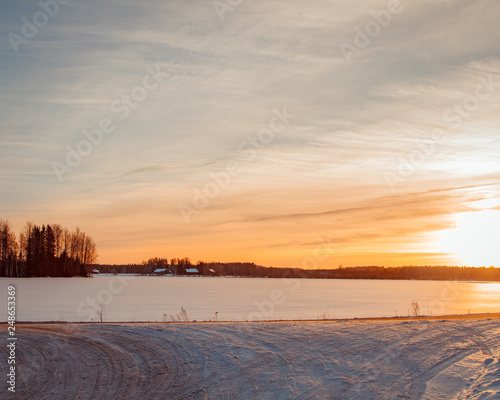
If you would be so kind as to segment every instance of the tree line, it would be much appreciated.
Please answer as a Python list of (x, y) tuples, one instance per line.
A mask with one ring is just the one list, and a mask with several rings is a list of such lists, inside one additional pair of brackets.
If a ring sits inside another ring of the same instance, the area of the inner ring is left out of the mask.
[(95, 269), (102, 273), (119, 273), (149, 275), (154, 274), (156, 270), (164, 270), (165, 274), (186, 275), (187, 268), (196, 268), (201, 276), (228, 276), (274, 278), (346, 279), (447, 280), (500, 281), (500, 268), (489, 267), (439, 266), (407, 266), (395, 267), (373, 266), (342, 267), (327, 269), (309, 269), (260, 266), (250, 262), (209, 262), (199, 261), (194, 265), (188, 257), (168, 259), (161, 257), (154, 257), (137, 264), (103, 265), (95, 264), (98, 254), (94, 239), (78, 228), (73, 232), (56, 224), (39, 226), (27, 221), (18, 239), (8, 221), (0, 219), (0, 277), (41, 277), (45, 276), (60, 277), (87, 276)]
[(83, 232), (78, 227), (74, 232), (57, 224), (40, 226), (28, 221), (17, 238), (9, 222), (0, 218), (0, 277), (43, 277), (47, 276), (56, 277), (88, 276), (86, 266), (96, 262), (98, 255), (96, 245), (92, 237)]
[(257, 276), (256, 269), (261, 268), (266, 269), (266, 267), (260, 267), (253, 263), (237, 262), (228, 263), (212, 262), (209, 263), (201, 261), (194, 263), (188, 257), (180, 258), (173, 258), (169, 259), (160, 257), (155, 257), (144, 261), (139, 264), (97, 264), (91, 268), (96, 269), (101, 273), (124, 274), (130, 274), (151, 275), (157, 270), (165, 270), (165, 273), (176, 275), (185, 275), (188, 268), (196, 268), (200, 275), (221, 276), (231, 275), (238, 276)]
[(155, 270), (164, 269), (169, 273), (176, 275), (185, 275), (187, 268), (195, 267), (201, 276), (225, 276), (271, 278), (299, 278), (322, 279), (381, 279), (404, 280), (451, 280), (474, 281), (500, 281), (500, 268), (488, 267), (442, 266), (407, 266), (395, 267), (373, 266), (342, 267), (327, 269), (311, 269), (276, 267), (267, 267), (248, 262), (209, 262), (199, 261), (194, 265), (189, 258), (174, 258), (169, 261), (167, 258), (154, 257), (139, 264), (115, 265), (98, 265), (94, 266), (102, 273), (123, 273), (147, 275), (153, 274)]

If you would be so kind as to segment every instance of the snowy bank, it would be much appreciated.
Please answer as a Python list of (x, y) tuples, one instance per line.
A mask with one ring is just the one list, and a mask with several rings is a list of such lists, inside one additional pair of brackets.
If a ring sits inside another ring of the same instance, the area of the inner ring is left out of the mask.
[[(324, 321), (310, 322), (134, 324), (19, 324), (17, 394), (11, 399), (43, 399), (66, 398), (95, 399), (123, 398), (132, 399), (215, 399), (219, 398), (298, 399), (496, 399), (500, 399), (499, 318), (470, 319), (399, 321)], [(3, 345), (0, 352), (7, 353)]]

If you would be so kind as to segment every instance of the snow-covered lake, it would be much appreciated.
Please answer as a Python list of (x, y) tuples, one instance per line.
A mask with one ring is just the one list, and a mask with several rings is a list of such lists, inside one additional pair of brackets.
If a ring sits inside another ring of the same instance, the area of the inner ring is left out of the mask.
[(106, 276), (98, 276), (91, 278), (0, 278), (0, 297), (1, 320), (6, 321), (7, 286), (11, 284), (17, 288), (17, 321), (99, 321), (101, 309), (105, 322), (120, 321), (124, 322), (171, 320), (171, 315), (177, 316), (183, 306), (190, 320), (204, 321), (211, 320), (227, 321), (338, 318), (407, 316), (411, 311), (410, 305), (413, 299), (418, 302), (421, 315), (432, 315), (495, 312), (500, 312), (500, 283), (429, 281), (277, 279), (252, 278)]

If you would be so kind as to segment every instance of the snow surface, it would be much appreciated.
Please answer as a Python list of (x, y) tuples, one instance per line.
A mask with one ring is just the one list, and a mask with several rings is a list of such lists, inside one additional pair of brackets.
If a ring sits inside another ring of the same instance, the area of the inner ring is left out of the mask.
[[(499, 319), (469, 319), (459, 320), (373, 321), (344, 321), (241, 323), (97, 324), (18, 324), (19, 340), (17, 344), (18, 373), (17, 392), (13, 399), (340, 399), (500, 399), (500, 332)], [(7, 347), (1, 346), (0, 355), (6, 359)]]

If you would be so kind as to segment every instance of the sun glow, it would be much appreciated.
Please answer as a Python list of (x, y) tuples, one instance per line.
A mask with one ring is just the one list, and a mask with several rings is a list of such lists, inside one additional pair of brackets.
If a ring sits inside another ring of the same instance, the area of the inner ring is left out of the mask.
[(438, 242), (442, 250), (455, 256), (462, 265), (477, 266), (500, 266), (500, 210), (483, 210), (461, 213), (455, 215), (455, 227), (441, 232)]

